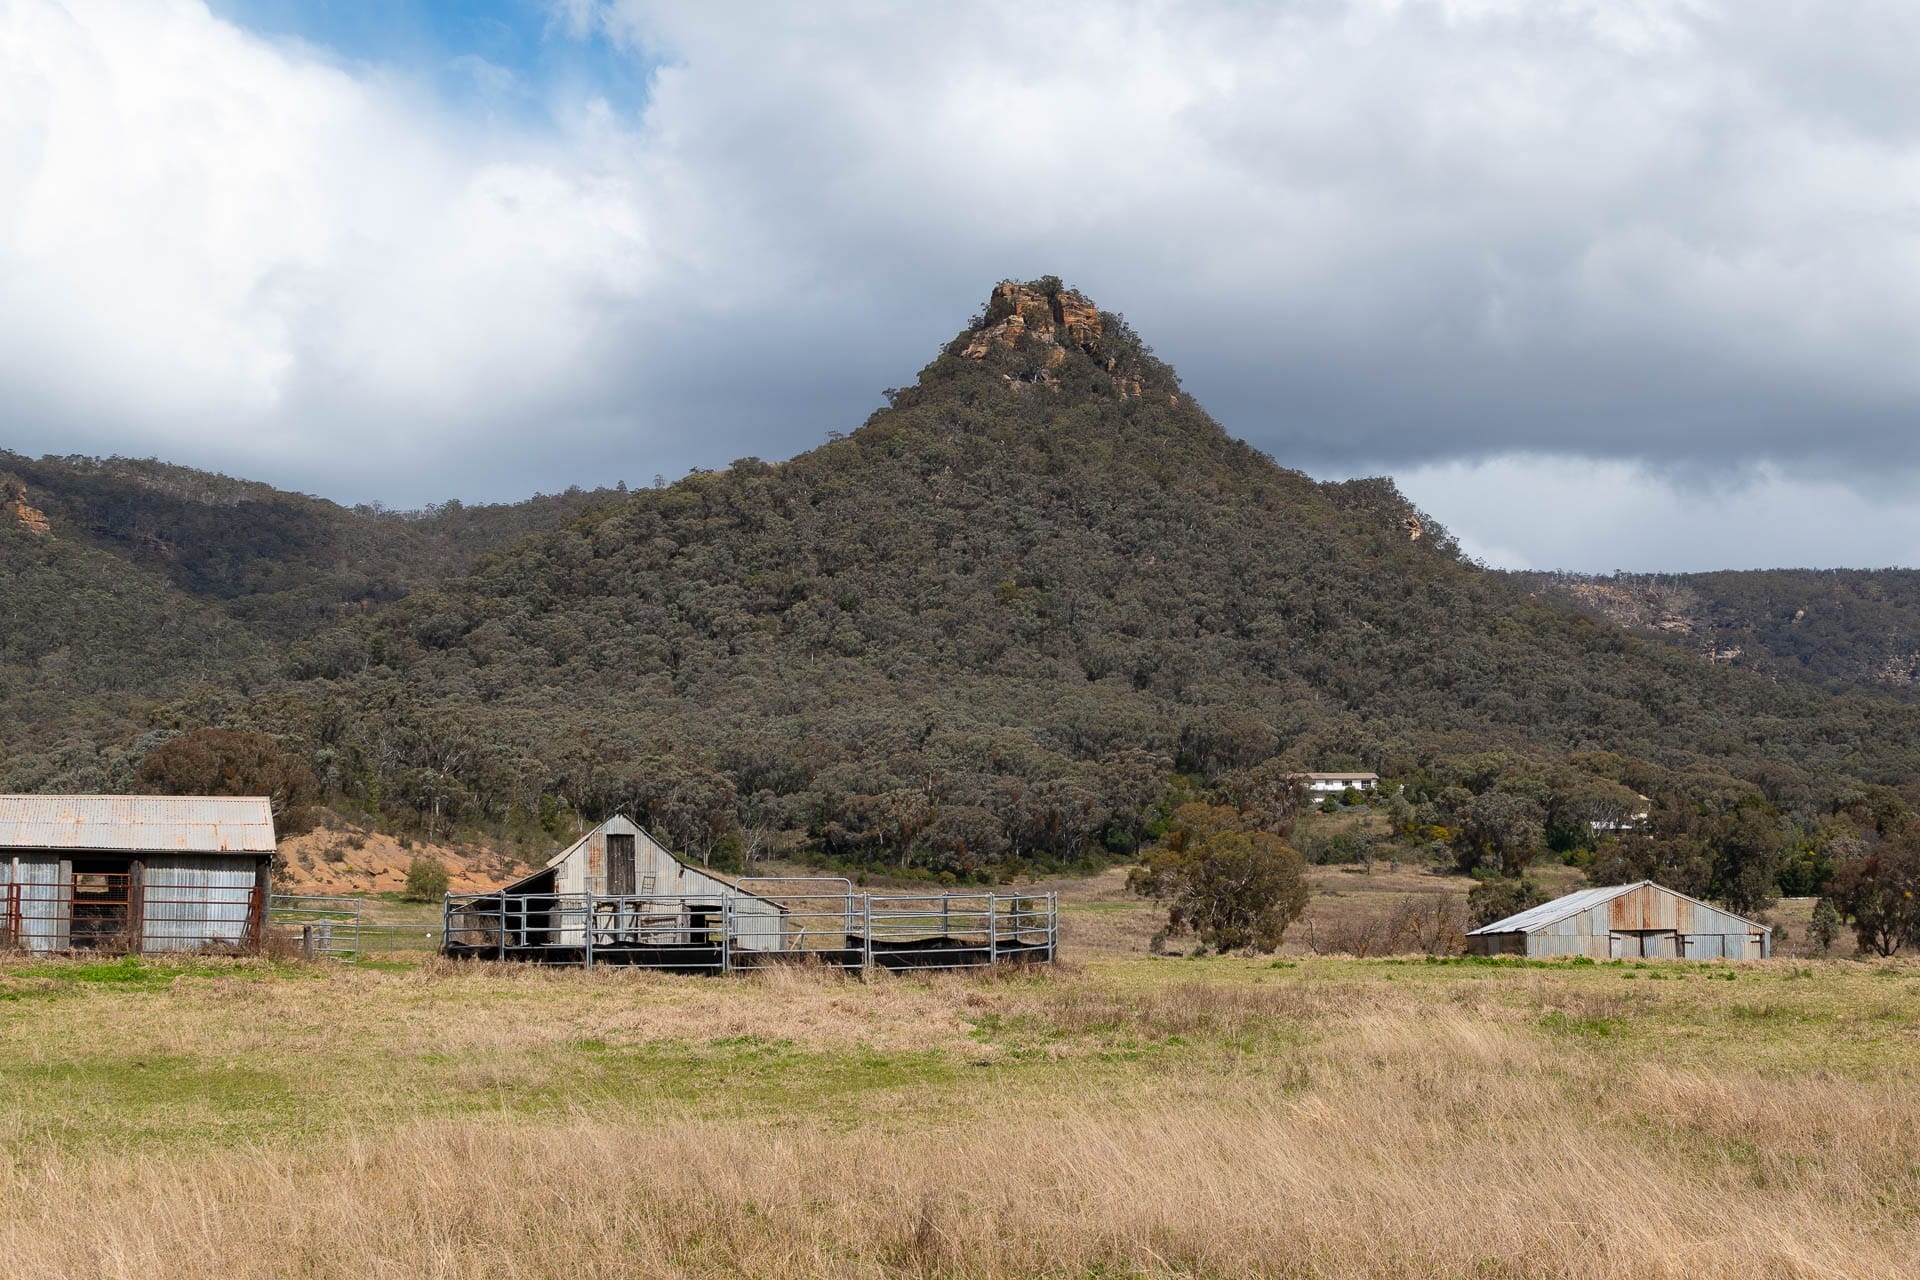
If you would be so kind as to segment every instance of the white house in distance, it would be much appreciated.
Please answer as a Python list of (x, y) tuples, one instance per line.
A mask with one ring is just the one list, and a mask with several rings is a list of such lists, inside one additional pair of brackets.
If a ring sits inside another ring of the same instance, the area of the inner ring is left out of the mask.
[(1636, 831), (1645, 829), (1650, 819), (1650, 799), (1643, 795), (1637, 796), (1642, 805), (1649, 806), (1628, 814), (1591, 819), (1590, 826), (1594, 832), (1603, 834)]
[(1308, 792), (1317, 795), (1338, 795), (1350, 789), (1359, 792), (1369, 792), (1376, 789), (1381, 781), (1378, 774), (1370, 772), (1308, 772), (1294, 777), (1305, 781)]

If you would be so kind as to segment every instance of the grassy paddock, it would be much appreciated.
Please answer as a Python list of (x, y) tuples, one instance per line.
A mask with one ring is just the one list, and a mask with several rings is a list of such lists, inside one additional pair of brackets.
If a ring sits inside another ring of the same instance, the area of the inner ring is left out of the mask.
[(17, 1277), (130, 1277), (1067, 1276), (1911, 1276), (1920, 1238), (1920, 965), (1846, 963), (1604, 965), (1111, 958), (1046, 974), (856, 981), (795, 972), (732, 980), (425, 963), (364, 971), (231, 960), (0, 965), (0, 1270)]

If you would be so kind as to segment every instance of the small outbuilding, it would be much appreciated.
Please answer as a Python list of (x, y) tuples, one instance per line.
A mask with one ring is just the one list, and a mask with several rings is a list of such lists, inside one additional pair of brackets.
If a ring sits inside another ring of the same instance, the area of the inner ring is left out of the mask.
[(1646, 880), (1637, 883), (1580, 890), (1471, 931), (1467, 937), (1469, 953), (1482, 956), (1585, 957), (1597, 960), (1633, 958), (1758, 959), (1771, 956), (1771, 928)]
[(30, 951), (156, 952), (252, 948), (260, 943), (266, 923), (276, 842), (270, 802), (267, 798), (217, 797), (0, 795), (0, 946)]
[(787, 910), (781, 904), (678, 859), (630, 818), (617, 816), (599, 824), (547, 861), (543, 868), (491, 894), (467, 896), (450, 912), (446, 942), (450, 953), (501, 946), (494, 918), (504, 922), (506, 948), (584, 953), (590, 943), (606, 960), (616, 951), (655, 953), (675, 947), (719, 948), (725, 915), (727, 944), (733, 949), (779, 951), (787, 944)]

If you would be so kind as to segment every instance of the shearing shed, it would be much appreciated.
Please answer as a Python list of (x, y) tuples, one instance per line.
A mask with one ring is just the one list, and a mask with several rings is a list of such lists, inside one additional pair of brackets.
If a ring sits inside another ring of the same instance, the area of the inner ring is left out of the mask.
[(253, 948), (262, 938), (268, 912), (275, 834), (268, 798), (216, 797), (0, 795), (0, 947), (39, 952), (85, 951), (131, 953)]
[[(554, 955), (585, 952), (591, 939), (606, 959), (617, 950), (671, 963), (675, 948), (719, 948), (723, 914), (728, 917), (727, 946), (743, 950), (782, 950), (787, 932), (786, 910), (779, 904), (678, 859), (629, 818), (617, 816), (598, 825), (549, 860), (543, 868), (490, 894), (465, 896), (449, 911), (446, 938), (450, 955), (505, 948)], [(493, 927), (496, 916), (505, 928)]]
[(729, 880), (682, 861), (627, 817), (614, 817), (592, 829), (533, 873), (490, 893), (446, 895), (443, 952), (457, 958), (513, 960), (562, 965), (627, 965), (674, 971), (726, 974), (794, 960), (852, 969), (969, 968), (1051, 962), (1057, 947), (1058, 905), (1052, 893), (943, 892), (928, 894), (877, 894), (860, 891), (844, 877), (747, 877)]
[(1631, 958), (1760, 959), (1771, 955), (1771, 928), (1646, 880), (1636, 883), (1581, 890), (1473, 930), (1468, 935), (1469, 953), (1484, 956), (1507, 955), (1548, 958), (1580, 956), (1598, 960)]

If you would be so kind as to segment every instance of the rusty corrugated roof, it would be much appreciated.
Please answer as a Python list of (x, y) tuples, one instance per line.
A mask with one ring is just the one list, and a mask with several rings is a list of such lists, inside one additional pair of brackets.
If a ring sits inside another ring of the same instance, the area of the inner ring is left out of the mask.
[(0, 795), (0, 848), (270, 854), (276, 849), (270, 799), (250, 797), (178, 797), (127, 795)]
[(1517, 932), (1530, 933), (1642, 887), (1649, 887), (1743, 921), (1750, 926), (1771, 933), (1771, 926), (1749, 920), (1725, 908), (1717, 907), (1648, 880), (1580, 890), (1470, 931), (1467, 936)]
[(1579, 890), (1527, 909), (1471, 931), (1468, 935), (1534, 931), (1611, 900), (1651, 882), (1641, 881), (1632, 883)]

